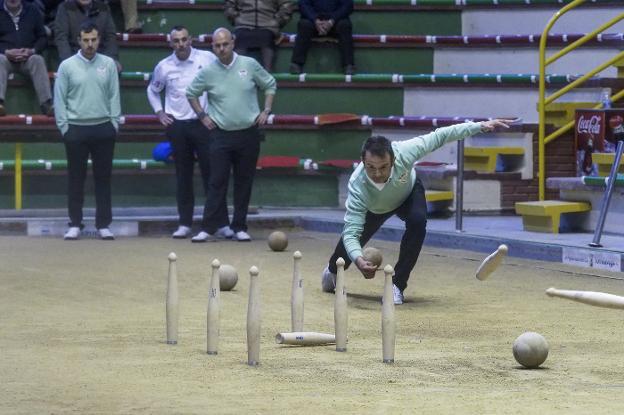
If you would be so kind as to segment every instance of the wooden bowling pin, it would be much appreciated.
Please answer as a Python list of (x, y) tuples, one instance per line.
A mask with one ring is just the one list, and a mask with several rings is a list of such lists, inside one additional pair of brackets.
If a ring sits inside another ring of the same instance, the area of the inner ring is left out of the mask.
[(495, 251), (484, 259), (478, 268), (476, 272), (476, 278), (482, 281), (487, 279), (500, 265), (503, 259), (508, 253), (508, 248), (506, 244), (501, 244)]
[(300, 264), (302, 256), (301, 251), (295, 251), (293, 255), (294, 263), (292, 284), (291, 293), (291, 328), (293, 332), (299, 332), (303, 331), (304, 319), (304, 302), (303, 279), (301, 275)]
[(219, 275), (220, 261), (216, 258), (212, 263), (212, 272), (208, 297), (207, 318), (207, 353), (210, 355), (216, 355), (218, 351), (220, 316), (220, 279)]
[(341, 352), (346, 352), (347, 348), (347, 328), (348, 324), (347, 303), (347, 298), (344, 277), (344, 268), (345, 262), (343, 258), (339, 258), (336, 262), (337, 268), (337, 272), (335, 292), (334, 303), (334, 317), (335, 327), (336, 347), (336, 351)]
[(392, 277), (394, 273), (393, 267), (387, 264), (384, 269), (385, 277), (382, 310), (382, 338), (383, 360), (384, 363), (394, 363), (395, 344), (396, 334), (395, 311), (393, 292), (393, 284)]
[(554, 288), (550, 288), (545, 291), (548, 296), (562, 298), (594, 306), (601, 307), (619, 309), (624, 309), (624, 297), (602, 292), (567, 290), (563, 290)]
[(252, 266), (249, 271), (250, 275), (250, 283), (247, 316), (247, 338), (248, 360), (248, 365), (255, 366), (260, 363), (260, 347), (261, 325), (260, 289), (258, 282), (258, 277), (259, 271), (256, 266)]
[(335, 343), (336, 339), (334, 334), (321, 333), (317, 332), (294, 332), (292, 333), (278, 333), (275, 338), (277, 344), (308, 346), (320, 346)]
[(169, 263), (166, 302), (166, 324), (167, 344), (171, 344), (173, 345), (177, 344), (178, 338), (179, 301), (178, 287), (176, 263), (177, 257), (175, 253), (171, 252), (168, 256)]

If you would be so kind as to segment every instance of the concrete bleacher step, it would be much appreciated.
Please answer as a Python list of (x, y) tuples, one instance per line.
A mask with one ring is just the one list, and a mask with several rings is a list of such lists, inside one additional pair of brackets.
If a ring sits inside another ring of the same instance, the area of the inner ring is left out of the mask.
[(464, 152), (464, 166), (466, 170), (474, 170), (480, 172), (485, 172), (490, 173), (506, 171), (514, 171), (520, 168), (523, 162), (523, 157), (525, 152), (523, 147), (511, 147), (489, 146), (487, 147), (465, 147)]
[[(437, 35), (433, 33), (418, 35), (410, 34), (354, 34), (356, 62), (361, 70), (368, 72), (419, 72), (454, 73), (458, 72), (479, 73), (505, 72), (510, 73), (538, 73), (537, 54), (541, 34), (464, 36), (460, 35)], [(593, 68), (594, 62), (603, 61), (612, 56), (624, 45), (624, 33), (611, 32), (599, 34), (581, 48), (550, 67), (548, 71), (559, 73), (581, 73)], [(118, 34), (122, 60), (127, 70), (147, 70), (146, 65), (154, 65), (168, 50), (167, 34), (152, 33), (148, 34)], [(340, 60), (335, 46), (321, 44), (312, 48), (306, 66), (307, 72), (334, 72), (340, 70), (336, 63)], [(284, 33), (277, 56), (276, 72), (287, 71), (295, 36), (291, 33)], [(574, 42), (584, 35), (579, 33), (549, 34), (548, 45), (559, 49)], [(194, 46), (206, 49), (210, 48), (211, 34), (197, 35)], [(603, 72), (601, 76), (612, 77), (617, 76), (617, 69), (612, 67)], [(477, 49), (480, 59), (472, 59)]]
[[(609, 176), (612, 166), (615, 160), (615, 153), (592, 153), (592, 160), (598, 167), (598, 174), (601, 176)], [(618, 173), (624, 173), (624, 159), (620, 160), (620, 164), (618, 168)]]
[[(276, 112), (304, 113), (317, 112), (347, 112), (387, 116), (409, 112), (408, 106), (413, 95), (413, 90), (428, 89), (422, 94), (431, 95), (442, 93), (474, 96), (484, 91), (507, 89), (496, 110), (509, 107), (509, 103), (502, 105), (502, 99), (523, 99), (523, 104), (534, 97), (537, 75), (533, 74), (399, 74), (368, 73), (349, 76), (338, 74), (308, 74), (294, 75), (283, 73), (275, 73), (278, 84), (278, 98), (274, 107)], [(122, 95), (122, 111), (126, 113), (150, 113), (151, 109), (144, 94), (151, 72), (125, 72), (121, 73)], [(9, 113), (29, 112), (35, 110), (36, 102), (31, 85), (23, 76), (13, 75), (6, 99)], [(597, 97), (602, 85), (620, 85), (624, 88), (624, 80), (620, 81), (595, 78), (587, 82), (588, 87), (572, 96)], [(576, 79), (578, 75), (549, 75), (547, 81), (548, 87), (563, 86)], [(447, 112), (461, 112), (462, 108), (453, 108), (453, 95), (443, 104)], [(516, 109), (512, 108), (505, 111), (523, 117), (529, 112), (525, 107), (521, 113), (515, 104)], [(491, 111), (477, 116), (503, 115)], [(301, 99), (301, 88), (306, 88), (305, 99)], [(438, 102), (437, 97), (432, 97), (431, 106)], [(485, 101), (482, 106), (491, 107)]]
[(522, 216), (524, 229), (528, 231), (556, 233), (571, 230), (575, 228), (575, 218), (569, 215), (585, 213), (591, 211), (591, 204), (584, 202), (565, 201), (547, 200), (548, 201), (518, 202), (515, 205), (516, 213)]

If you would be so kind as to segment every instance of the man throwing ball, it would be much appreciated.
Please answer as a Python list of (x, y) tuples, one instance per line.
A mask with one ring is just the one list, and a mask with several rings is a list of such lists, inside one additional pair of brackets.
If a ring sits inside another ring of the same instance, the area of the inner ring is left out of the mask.
[(386, 220), (395, 214), (405, 222), (405, 231), (401, 240), (399, 256), (393, 278), (394, 304), (402, 304), (404, 291), (411, 272), (417, 261), (426, 233), (426, 219), (427, 209), (424, 188), (413, 167), (416, 161), (447, 143), (465, 138), (480, 133), (493, 131), (498, 128), (508, 128), (512, 120), (498, 119), (479, 123), (469, 122), (438, 129), (431, 133), (403, 141), (391, 142), (383, 136), (373, 136), (366, 140), (362, 147), (360, 163), (350, 177), (346, 205), (345, 223), (341, 237), (322, 275), (322, 291), (334, 293), (336, 277), (336, 260), (341, 256), (345, 261), (345, 270), (353, 262), (366, 279), (374, 278), (377, 267), (362, 257), (362, 246), (366, 244)]

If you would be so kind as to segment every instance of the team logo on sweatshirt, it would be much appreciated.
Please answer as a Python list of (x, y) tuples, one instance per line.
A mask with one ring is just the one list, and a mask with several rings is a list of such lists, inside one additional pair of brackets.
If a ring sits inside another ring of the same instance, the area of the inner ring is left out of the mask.
[(408, 182), (409, 172), (410, 171), (406, 171), (398, 177), (397, 181), (403, 184), (407, 183)]
[(245, 69), (240, 69), (238, 73), (241, 79), (245, 79), (247, 77), (248, 73), (249, 72)]
[(105, 66), (102, 65), (102, 66), (97, 67), (97, 71), (100, 76), (105, 76), (107, 71)]

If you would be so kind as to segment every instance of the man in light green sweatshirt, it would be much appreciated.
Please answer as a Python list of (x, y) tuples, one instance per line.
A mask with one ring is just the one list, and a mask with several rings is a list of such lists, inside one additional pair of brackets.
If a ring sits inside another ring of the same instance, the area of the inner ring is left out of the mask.
[[(234, 53), (234, 38), (228, 29), (217, 28), (212, 37), (212, 50), (219, 59), (201, 69), (187, 89), (186, 96), (197, 117), (208, 130), (211, 137), (210, 179), (200, 232), (192, 238), (192, 242), (204, 242), (215, 239), (215, 234), (220, 226), (219, 204), (226, 196), (230, 171), (233, 171), (234, 183), (233, 195), (234, 211), (230, 227), (234, 232), (233, 240), (247, 243), (251, 238), (247, 231), (247, 214), (262, 136), (257, 126), (265, 124), (270, 114), (276, 89), (276, 80), (255, 59)], [(198, 100), (205, 91), (207, 94), (209, 106), (206, 114)], [(258, 88), (264, 92), (264, 109), (260, 112), (257, 95)]]
[(336, 260), (341, 257), (345, 260), (345, 269), (353, 262), (366, 279), (374, 278), (377, 267), (363, 258), (362, 248), (389, 217), (395, 214), (405, 222), (406, 228), (401, 241), (399, 256), (393, 278), (394, 304), (402, 304), (404, 291), (411, 272), (417, 261), (426, 234), (426, 218), (427, 210), (424, 189), (413, 167), (414, 163), (425, 155), (452, 141), (463, 139), (478, 133), (492, 131), (498, 128), (508, 128), (511, 120), (494, 120), (480, 123), (468, 122), (438, 129), (431, 133), (408, 140), (391, 142), (383, 136), (371, 136), (363, 145), (361, 155), (362, 162), (356, 167), (349, 180), (346, 206), (345, 223), (341, 237), (322, 275), (322, 291), (327, 292), (334, 292), (337, 268)]
[(83, 223), (84, 184), (89, 157), (91, 158), (95, 188), (96, 210), (95, 225), (101, 239), (111, 240), (115, 237), (109, 229), (112, 218), (111, 195), (111, 179), (114, 148), (120, 115), (120, 106), (119, 83), (115, 61), (111, 58), (97, 53), (100, 37), (96, 26), (87, 20), (81, 27), (79, 42), (81, 50), (60, 64), (54, 88), (54, 102), (56, 123), (63, 136), (68, 162), (68, 210), (70, 221), (68, 230), (65, 235), (65, 240), (74, 240), (79, 238)]

